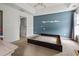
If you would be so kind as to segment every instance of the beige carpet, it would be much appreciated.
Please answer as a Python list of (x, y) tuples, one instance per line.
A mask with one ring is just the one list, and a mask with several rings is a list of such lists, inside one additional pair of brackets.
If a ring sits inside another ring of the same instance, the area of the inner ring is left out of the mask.
[(32, 44), (28, 44), (27, 41), (27, 39), (25, 38), (20, 38), (22, 39), (12, 43), (16, 44), (19, 48), (13, 53), (13, 56), (72, 56), (76, 55), (74, 51), (79, 49), (79, 43), (72, 41), (66, 38), (61, 38), (63, 47), (63, 52), (59, 52), (55, 50), (43, 47)]

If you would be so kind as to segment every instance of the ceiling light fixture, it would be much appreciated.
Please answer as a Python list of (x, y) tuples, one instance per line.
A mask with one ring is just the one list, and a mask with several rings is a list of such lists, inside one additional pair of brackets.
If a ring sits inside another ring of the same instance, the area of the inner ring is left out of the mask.
[(40, 7), (46, 8), (46, 5), (43, 3), (38, 3), (33, 6), (35, 7), (42, 6)]

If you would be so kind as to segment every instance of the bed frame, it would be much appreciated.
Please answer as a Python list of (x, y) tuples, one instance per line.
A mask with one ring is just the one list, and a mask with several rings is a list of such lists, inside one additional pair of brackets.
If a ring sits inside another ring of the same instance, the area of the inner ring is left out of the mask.
[(32, 39), (34, 38), (30, 38), (30, 40), (28, 37), (28, 43), (29, 43), (41, 46), (52, 49), (62, 52), (62, 47), (60, 37), (59, 35), (55, 35), (45, 34), (40, 34), (38, 35), (45, 36), (57, 37), (57, 41), (55, 42), (58, 44), (49, 43), (40, 41), (34, 40)]

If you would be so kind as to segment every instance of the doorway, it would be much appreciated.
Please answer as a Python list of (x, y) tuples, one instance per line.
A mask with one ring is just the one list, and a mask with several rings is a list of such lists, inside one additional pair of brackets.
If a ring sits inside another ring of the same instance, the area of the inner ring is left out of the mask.
[(26, 37), (26, 31), (27, 33), (26, 27), (27, 29), (27, 24), (26, 17), (20, 17), (20, 38)]

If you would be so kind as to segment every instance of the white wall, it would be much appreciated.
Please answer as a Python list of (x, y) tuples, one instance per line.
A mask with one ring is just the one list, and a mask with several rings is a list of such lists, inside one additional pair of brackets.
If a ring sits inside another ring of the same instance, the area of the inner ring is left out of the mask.
[(29, 21), (28, 19), (27, 22), (27, 35), (28, 33), (27, 37), (33, 35), (33, 16), (28, 16)]
[[(10, 7), (3, 4), (0, 4), (0, 10), (3, 10), (3, 28), (4, 40), (6, 40), (10, 42), (12, 42), (18, 40), (19, 40), (19, 36), (20, 30), (19, 31), (20, 25), (20, 16), (28, 17), (27, 18), (27, 26), (28, 30), (27, 28), (28, 33), (27, 31), (27, 36), (29, 36), (33, 34), (32, 30), (33, 31), (32, 25), (33, 27), (32, 23), (33, 25), (32, 19), (33, 21), (33, 16), (29, 14), (25, 13), (22, 12), (16, 9)], [(29, 26), (30, 26), (30, 27), (29, 28)]]

